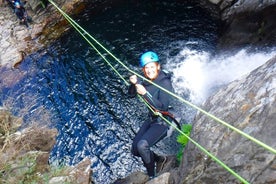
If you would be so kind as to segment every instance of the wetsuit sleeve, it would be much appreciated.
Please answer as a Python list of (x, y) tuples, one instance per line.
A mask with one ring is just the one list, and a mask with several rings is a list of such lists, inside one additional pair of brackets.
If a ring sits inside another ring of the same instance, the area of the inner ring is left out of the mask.
[(137, 91), (135, 85), (136, 84), (130, 84), (129, 88), (128, 89), (128, 95), (131, 97), (135, 97), (137, 95)]
[[(158, 110), (167, 111), (170, 103), (171, 96), (166, 92), (162, 90), (157, 87), (156, 88), (156, 92), (153, 94), (151, 94), (148, 92), (143, 96), (148, 102)], [(169, 91), (172, 92), (173, 88), (172, 89), (172, 84), (170, 80), (171, 79), (163, 79), (159, 85)]]

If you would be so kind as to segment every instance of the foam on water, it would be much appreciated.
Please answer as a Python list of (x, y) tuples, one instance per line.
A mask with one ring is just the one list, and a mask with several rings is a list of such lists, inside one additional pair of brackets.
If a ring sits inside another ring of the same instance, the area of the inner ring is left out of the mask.
[(189, 96), (189, 100), (194, 103), (199, 104), (205, 100), (213, 93), (222, 86), (242, 77), (243, 75), (247, 75), (253, 70), (262, 65), (276, 54), (274, 50), (267, 52), (260, 52), (250, 53), (243, 49), (231, 55), (225, 55), (223, 54), (214, 56), (207, 52), (194, 50), (184, 47), (175, 57), (169, 58), (165, 67), (168, 70), (172, 71), (174, 75), (173, 78), (173, 82), (174, 88), (177, 94), (184, 96)]

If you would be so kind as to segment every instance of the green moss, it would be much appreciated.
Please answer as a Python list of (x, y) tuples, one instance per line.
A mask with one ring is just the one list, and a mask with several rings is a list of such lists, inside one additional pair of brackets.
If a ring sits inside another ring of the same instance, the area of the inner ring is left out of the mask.
[(192, 125), (190, 124), (183, 124), (181, 128), (181, 129), (183, 133), (179, 134), (177, 137), (177, 142), (180, 143), (181, 146), (180, 149), (177, 154), (177, 159), (180, 164), (181, 161), (183, 156), (183, 152), (185, 147), (189, 140), (188, 138), (190, 135), (190, 133), (192, 129)]

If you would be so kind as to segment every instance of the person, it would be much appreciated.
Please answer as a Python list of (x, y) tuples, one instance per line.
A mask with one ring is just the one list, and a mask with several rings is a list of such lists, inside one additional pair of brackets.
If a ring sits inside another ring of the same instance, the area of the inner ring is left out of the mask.
[(28, 23), (29, 19), (28, 15), (27, 14), (26, 9), (19, 3), (21, 2), (15, 1), (15, 10), (14, 10), (17, 17), (19, 18), (21, 24), (22, 23), (26, 25), (26, 27), (29, 27)]
[(16, 7), (15, 3), (19, 3), (22, 7), (26, 2), (23, 3), (22, 4), (20, 0), (6, 0), (10, 6), (13, 10), (14, 11), (15, 11), (15, 7)]
[[(156, 115), (151, 111), (150, 111), (147, 119), (140, 128), (137, 133), (133, 140), (131, 151), (134, 156), (141, 157), (144, 165), (150, 178), (153, 178), (155, 175), (155, 164), (158, 162), (162, 161), (162, 162), (166, 161), (166, 157), (155, 154), (150, 148), (166, 136), (169, 126), (164, 122)], [(161, 111), (165, 112), (168, 111), (170, 102), (170, 95), (156, 86), (145, 80), (140, 83), (136, 75), (132, 75), (129, 79), (130, 81), (130, 85), (128, 91), (129, 97), (134, 97), (138, 94), (141, 95), (150, 106), (157, 111)], [(140, 65), (146, 78), (169, 91), (173, 90), (172, 84), (170, 78), (171, 78), (170, 74), (162, 70), (159, 62), (159, 58), (157, 54), (152, 51), (148, 51), (141, 55), (140, 60)]]

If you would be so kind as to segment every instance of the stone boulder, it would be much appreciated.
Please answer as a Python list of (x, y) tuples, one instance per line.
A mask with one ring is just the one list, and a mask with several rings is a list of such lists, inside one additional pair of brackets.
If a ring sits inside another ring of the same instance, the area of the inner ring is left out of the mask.
[(170, 172), (178, 167), (178, 164), (177, 159), (175, 155), (167, 155), (165, 161), (163, 160), (159, 162), (156, 163), (156, 177), (150, 180), (149, 176), (145, 173), (140, 171), (132, 173), (128, 176), (124, 178), (116, 180), (113, 184), (158, 184), (162, 183), (163, 184), (167, 184), (171, 183), (170, 178), (171, 174)]

